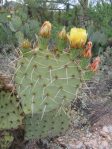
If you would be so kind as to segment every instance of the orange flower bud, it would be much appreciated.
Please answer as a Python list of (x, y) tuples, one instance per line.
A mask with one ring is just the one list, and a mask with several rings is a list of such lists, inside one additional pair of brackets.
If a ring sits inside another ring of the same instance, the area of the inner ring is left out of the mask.
[(58, 34), (59, 39), (66, 40), (67, 38), (67, 36), (66, 31), (64, 26), (62, 30), (62, 32), (61, 30)]
[(51, 31), (51, 27), (52, 29), (51, 23), (49, 21), (45, 21), (42, 26), (40, 30), (40, 34), (39, 32), (40, 36), (41, 36), (45, 38), (46, 38), (50, 37)]
[(90, 41), (87, 42), (87, 47), (88, 49), (92, 49), (92, 42)]
[(89, 58), (93, 55), (92, 54), (91, 49), (84, 49), (83, 54), (84, 57)]
[(89, 41), (86, 46), (86, 47), (83, 52), (83, 56), (89, 58), (92, 56), (92, 43), (93, 42)]
[(90, 70), (94, 72), (96, 72), (98, 70), (100, 61), (100, 57), (98, 56), (97, 56), (90, 65)]

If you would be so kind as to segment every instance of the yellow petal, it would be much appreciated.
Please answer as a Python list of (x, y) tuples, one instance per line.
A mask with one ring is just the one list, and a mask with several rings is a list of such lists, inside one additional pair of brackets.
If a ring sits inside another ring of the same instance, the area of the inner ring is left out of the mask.
[(87, 39), (87, 34), (85, 29), (79, 28), (75, 28), (75, 27), (71, 29), (70, 34), (68, 38), (70, 43), (71, 48), (81, 48), (82, 44), (84, 45), (86, 43)]

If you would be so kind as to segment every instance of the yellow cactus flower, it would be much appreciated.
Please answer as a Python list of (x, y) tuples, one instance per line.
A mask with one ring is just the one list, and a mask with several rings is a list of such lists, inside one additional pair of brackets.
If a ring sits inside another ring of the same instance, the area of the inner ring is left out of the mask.
[(21, 47), (27, 49), (27, 48), (31, 48), (31, 44), (29, 40), (28, 39), (24, 39), (24, 40), (21, 45)]
[(82, 48), (85, 44), (87, 40), (87, 33), (85, 29), (79, 28), (75, 28), (75, 27), (71, 29), (70, 34), (69, 36), (68, 34), (68, 39), (70, 43), (70, 47), (73, 48)]
[(59, 39), (66, 40), (67, 38), (67, 34), (64, 26), (63, 28), (58, 34)]
[(46, 38), (50, 37), (52, 25), (51, 24), (49, 21), (45, 21), (42, 26), (40, 30), (40, 34), (39, 32), (40, 36), (41, 36), (45, 38)]

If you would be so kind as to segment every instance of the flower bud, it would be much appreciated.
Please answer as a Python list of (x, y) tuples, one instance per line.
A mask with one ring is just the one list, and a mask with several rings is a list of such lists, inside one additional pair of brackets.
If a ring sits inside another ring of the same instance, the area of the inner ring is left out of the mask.
[(98, 70), (100, 61), (100, 57), (98, 56), (97, 56), (90, 65), (90, 70), (94, 72), (96, 72)]
[(39, 35), (42, 37), (47, 38), (49, 38), (51, 33), (51, 29), (52, 27), (50, 22), (49, 21), (45, 21), (42, 26), (40, 30), (40, 31)]
[(63, 28), (58, 34), (59, 39), (64, 40), (68, 39), (67, 38), (67, 36), (66, 31), (64, 26)]
[(21, 47), (26, 49), (31, 48), (31, 44), (29, 40), (27, 39), (26, 39), (22, 42)]
[(87, 58), (91, 58), (92, 54), (92, 43), (93, 42), (89, 41), (86, 46), (86, 47), (83, 52), (83, 56)]

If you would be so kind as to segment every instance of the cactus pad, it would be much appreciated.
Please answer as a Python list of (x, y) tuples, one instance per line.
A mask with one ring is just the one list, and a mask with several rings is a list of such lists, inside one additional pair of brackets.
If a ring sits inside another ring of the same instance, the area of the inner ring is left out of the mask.
[(34, 138), (38, 139), (43, 138), (49, 136), (47, 137), (51, 137), (62, 134), (64, 132), (65, 132), (68, 127), (70, 122), (69, 119), (69, 118), (65, 111), (63, 111), (60, 107), (60, 110), (58, 111), (55, 110), (50, 112), (45, 113), (44, 115), (40, 114), (34, 114), (33, 116), (29, 114), (30, 115), (26, 115), (25, 122), (25, 138), (28, 139), (34, 139)]
[(35, 53), (31, 52), (26, 53), (22, 58), (18, 61), (16, 74), (15, 79), (17, 86), (17, 90), (18, 94), (21, 98), (21, 101), (23, 109), (26, 114), (31, 113), (42, 112), (43, 109), (46, 105), (46, 112), (50, 111), (61, 106), (61, 105), (65, 105), (65, 106), (73, 100), (75, 96), (75, 93), (82, 82), (81, 81), (81, 73), (78, 67), (78, 64), (74, 62), (74, 61), (70, 59), (69, 54), (65, 53), (56, 56), (48, 51), (40, 51), (40, 50)]
[(3, 149), (8, 149), (10, 146), (14, 138), (13, 137), (9, 132), (5, 131), (3, 131), (0, 135), (1, 135), (0, 140), (0, 148)]
[(9, 26), (11, 30), (11, 31), (15, 32), (19, 30), (22, 25), (22, 21), (20, 17), (18, 16), (13, 16), (11, 19), (10, 23), (9, 21)]
[(18, 127), (18, 126), (22, 124), (23, 114), (23, 113), (20, 106), (19, 102), (15, 95), (11, 95), (11, 93), (7, 91), (8, 92), (2, 91), (0, 93), (0, 130), (7, 129), (14, 129)]

